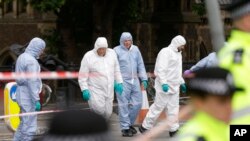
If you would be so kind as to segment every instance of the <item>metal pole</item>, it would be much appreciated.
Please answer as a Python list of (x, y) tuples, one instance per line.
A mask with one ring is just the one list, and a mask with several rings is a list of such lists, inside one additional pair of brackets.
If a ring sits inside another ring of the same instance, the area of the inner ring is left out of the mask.
[(214, 51), (218, 52), (220, 49), (220, 48), (224, 46), (225, 39), (224, 34), (224, 29), (222, 25), (221, 16), (219, 8), (218, 0), (205, 0), (206, 3), (205, 4), (206, 6), (208, 19), (209, 23), (211, 38)]

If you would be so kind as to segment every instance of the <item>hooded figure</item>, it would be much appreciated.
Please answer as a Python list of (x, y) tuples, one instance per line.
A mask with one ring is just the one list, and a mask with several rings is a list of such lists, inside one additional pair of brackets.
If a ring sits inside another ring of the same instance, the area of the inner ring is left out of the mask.
[(94, 111), (102, 115), (106, 118), (109, 119), (112, 113), (113, 106), (114, 92), (114, 81), (115, 81), (122, 86), (122, 78), (120, 72), (119, 64), (115, 53), (113, 50), (108, 48), (107, 41), (105, 37), (99, 37), (96, 41), (93, 50), (87, 52), (84, 56), (81, 62), (81, 67), (80, 67), (78, 80), (82, 93), (83, 99), (88, 101), (89, 107)]
[(155, 68), (154, 72), (156, 76), (155, 83), (156, 95), (154, 103), (150, 107), (149, 111), (146, 116), (141, 127), (139, 129), (142, 133), (148, 129), (152, 128), (162, 111), (165, 109), (166, 114), (170, 123), (170, 137), (178, 130), (179, 126), (178, 122), (179, 104), (179, 90), (181, 85), (182, 92), (186, 92), (186, 87), (184, 81), (182, 77), (182, 57), (181, 50), (183, 50), (186, 43), (186, 41), (183, 36), (178, 35), (172, 39), (171, 44), (167, 47), (163, 48), (159, 53), (156, 61)]
[[(16, 99), (22, 113), (38, 111), (41, 107), (39, 100), (40, 100), (39, 95), (40, 92), (42, 87), (42, 83), (40, 78), (35, 75), (40, 72), (40, 66), (37, 60), (36, 59), (41, 55), (45, 48), (45, 42), (41, 39), (36, 37), (31, 40), (28, 46), (25, 50), (25, 52), (20, 55), (17, 59), (15, 68), (15, 72), (18, 73), (25, 73), (30, 74), (34, 73), (34, 77), (32, 78), (20, 78), (16, 79), (17, 84), (16, 95)], [(36, 135), (37, 123), (37, 117), (36, 115), (32, 115), (30, 116), (26, 116), (20, 117), (21, 122), (20, 123), (18, 128), (14, 136), (14, 141), (28, 141), (32, 140), (34, 135)]]
[(115, 51), (117, 55), (120, 66), (121, 72), (123, 79), (124, 83), (124, 90), (122, 95), (118, 95), (117, 97), (119, 105), (118, 110), (119, 108), (119, 114), (120, 124), (122, 131), (122, 135), (125, 136), (132, 136), (137, 133), (136, 129), (131, 125), (133, 125), (135, 121), (142, 104), (142, 94), (140, 85), (140, 81), (141, 81), (144, 87), (145, 90), (147, 86), (147, 77), (144, 64), (143, 59), (139, 50), (137, 46), (133, 45), (133, 40), (131, 34), (127, 32), (122, 33), (122, 34), (120, 38), (120, 45), (114, 48)]

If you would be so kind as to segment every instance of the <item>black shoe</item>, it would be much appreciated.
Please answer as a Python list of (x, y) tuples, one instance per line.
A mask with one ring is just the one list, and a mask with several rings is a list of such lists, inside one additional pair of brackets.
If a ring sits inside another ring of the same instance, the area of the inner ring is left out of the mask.
[(139, 128), (139, 130), (142, 134), (143, 133), (148, 130), (141, 125)]
[(177, 131), (169, 132), (170, 137), (173, 137), (178, 131), (179, 130), (175, 130)]
[(132, 137), (133, 135), (132, 131), (129, 129), (123, 129), (122, 132), (122, 136), (127, 137)]
[(137, 134), (137, 130), (132, 126), (129, 127), (132, 133), (133, 134)]

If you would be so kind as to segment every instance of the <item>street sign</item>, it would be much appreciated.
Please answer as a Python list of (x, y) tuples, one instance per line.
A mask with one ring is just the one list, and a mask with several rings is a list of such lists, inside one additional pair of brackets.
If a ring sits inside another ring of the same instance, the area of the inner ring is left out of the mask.
[[(20, 109), (16, 101), (16, 89), (17, 87), (16, 82), (11, 82), (7, 83), (4, 89), (4, 114), (7, 115), (18, 114), (20, 113)], [(20, 123), (19, 115), (15, 117), (5, 118), (5, 122), (11, 130), (16, 131)]]

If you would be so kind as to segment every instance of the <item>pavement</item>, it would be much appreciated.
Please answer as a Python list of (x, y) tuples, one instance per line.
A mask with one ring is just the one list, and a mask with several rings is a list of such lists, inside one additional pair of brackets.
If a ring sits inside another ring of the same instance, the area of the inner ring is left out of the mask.
[[(120, 127), (119, 125), (119, 121), (117, 113), (116, 108), (114, 108), (114, 112), (111, 117), (110, 122), (111, 132), (115, 141), (130, 141), (137, 137), (139, 135), (140, 135), (139, 131), (137, 127), (135, 127), (138, 131), (138, 133), (132, 137), (122, 137)], [(38, 124), (37, 137), (40, 137), (44, 135), (48, 130), (48, 124), (52, 116), (52, 114), (45, 114), (41, 115), (38, 115)], [(13, 138), (14, 132), (12, 131), (8, 128), (6, 123), (1, 118), (0, 123), (0, 141), (11, 141)], [(171, 137), (170, 139), (167, 129), (166, 132), (161, 135), (155, 139), (153, 140), (156, 141), (171, 141)], [(84, 109), (89, 108), (85, 106), (88, 104), (85, 104), (81, 103), (74, 107), (72, 107), (70, 108), (77, 109)], [(56, 105), (54, 104), (50, 104), (43, 108), (43, 110), (51, 110), (56, 108)], [(136, 125), (139, 126), (140, 124), (140, 123)], [(160, 125), (160, 122), (159, 123)]]

